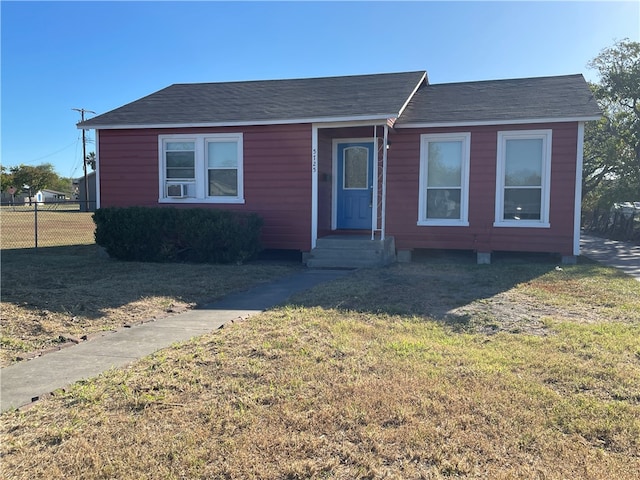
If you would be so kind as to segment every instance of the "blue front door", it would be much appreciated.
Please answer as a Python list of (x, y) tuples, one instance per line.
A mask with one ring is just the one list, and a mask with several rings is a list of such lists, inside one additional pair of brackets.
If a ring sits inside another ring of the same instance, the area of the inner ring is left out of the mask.
[(338, 143), (337, 148), (337, 212), (336, 217), (338, 229), (372, 229), (373, 172), (374, 142), (350, 142), (348, 143)]

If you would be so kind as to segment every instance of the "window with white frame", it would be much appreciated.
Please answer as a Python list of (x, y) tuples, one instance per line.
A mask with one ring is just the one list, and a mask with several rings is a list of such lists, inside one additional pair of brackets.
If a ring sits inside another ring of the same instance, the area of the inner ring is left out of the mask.
[(195, 178), (195, 141), (166, 141), (165, 146), (166, 170), (166, 177), (168, 181), (193, 181)]
[(468, 226), (468, 196), (470, 145), (471, 133), (433, 134), (425, 134), (421, 135), (420, 163), (418, 225), (431, 226)]
[(207, 189), (207, 195), (211, 197), (238, 197), (238, 142), (225, 139), (206, 139), (207, 173), (208, 186)]
[(243, 137), (241, 133), (235, 134), (177, 135), (159, 135), (160, 167), (160, 202), (205, 203), (243, 203)]
[(549, 227), (549, 208), (552, 130), (530, 130), (528, 131), (506, 131), (498, 132), (497, 158), (496, 199), (495, 226)]

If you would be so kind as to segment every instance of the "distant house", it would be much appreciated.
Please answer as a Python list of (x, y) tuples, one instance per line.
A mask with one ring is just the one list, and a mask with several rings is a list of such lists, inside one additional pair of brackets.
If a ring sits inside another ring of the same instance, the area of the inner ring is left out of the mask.
[(58, 191), (47, 189), (43, 189), (36, 192), (35, 197), (35, 202), (39, 204), (48, 203), (54, 203), (63, 201), (67, 200), (67, 194)]
[(264, 218), (263, 243), (268, 248), (301, 250), (311, 266), (357, 266), (364, 251), (385, 252), (377, 260), (380, 264), (394, 258), (409, 259), (413, 249), (463, 249), (478, 252), (478, 262), (488, 262), (493, 251), (553, 252), (572, 262), (578, 254), (584, 122), (599, 119), (600, 111), (582, 75), (573, 75), (429, 85), (425, 71), (321, 78), (174, 85), (79, 124), (79, 128), (96, 130), (98, 206), (184, 206), (257, 212)]
[(74, 186), (77, 186), (77, 199), (80, 204), (80, 211), (87, 212), (96, 210), (96, 172), (91, 172), (87, 174), (88, 193), (85, 193), (87, 188), (85, 184), (85, 177), (83, 176), (73, 181)]

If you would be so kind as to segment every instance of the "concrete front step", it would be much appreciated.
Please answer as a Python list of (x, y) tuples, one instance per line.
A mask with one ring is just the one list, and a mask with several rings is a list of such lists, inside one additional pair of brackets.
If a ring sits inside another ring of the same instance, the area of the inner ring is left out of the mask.
[(384, 241), (378, 240), (372, 240), (368, 237), (360, 236), (331, 236), (318, 239), (316, 248), (311, 251), (306, 263), (309, 268), (353, 268), (383, 266), (395, 262), (395, 243), (393, 237), (387, 237)]
[(331, 236), (327, 237), (318, 238), (316, 242), (316, 248), (323, 249), (329, 249), (372, 250), (377, 250), (382, 248), (383, 244), (388, 242), (387, 238), (383, 243), (379, 240), (371, 240), (370, 236)]

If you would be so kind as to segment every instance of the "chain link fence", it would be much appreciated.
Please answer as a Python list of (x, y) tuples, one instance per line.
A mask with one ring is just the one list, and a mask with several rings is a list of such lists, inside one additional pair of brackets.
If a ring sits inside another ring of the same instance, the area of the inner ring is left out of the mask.
[(48, 203), (38, 203), (0, 206), (0, 248), (3, 250), (76, 245), (95, 244), (95, 226), (92, 217), (96, 202), (62, 201)]

